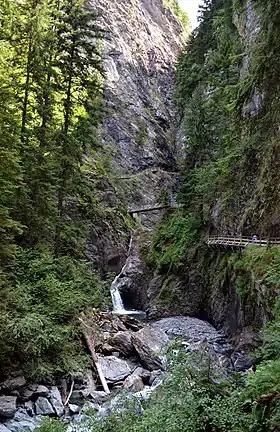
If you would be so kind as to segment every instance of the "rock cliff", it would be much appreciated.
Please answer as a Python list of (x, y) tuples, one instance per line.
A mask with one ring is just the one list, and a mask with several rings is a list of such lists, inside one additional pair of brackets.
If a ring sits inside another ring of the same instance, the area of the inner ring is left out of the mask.
[[(183, 185), (181, 196), (186, 205), (185, 211), (169, 217), (156, 238), (152, 255), (157, 261), (158, 268), (148, 290), (149, 310), (153, 316), (158, 316), (182, 313), (202, 317), (233, 334), (249, 326), (260, 328), (272, 318), (276, 288), (265, 277), (270, 260), (258, 248), (239, 255), (223, 250), (212, 250), (206, 247), (205, 240), (210, 235), (252, 236), (256, 231), (262, 239), (279, 236), (279, 175), (279, 128), (279, 101), (276, 95), (279, 90), (279, 81), (276, 69), (279, 32), (277, 15), (271, 21), (271, 14), (277, 10), (274, 2), (269, 1), (266, 8), (261, 1), (242, 0), (225, 2), (213, 1), (205, 15), (203, 22), (183, 54), (179, 79), (181, 94), (177, 95), (182, 108), (183, 128), (187, 144)], [(277, 256), (277, 249), (270, 252), (271, 257)], [(174, 228), (177, 224), (179, 236)], [(260, 267), (253, 266), (257, 261)]]
[[(169, 9), (164, 7), (162, 0), (90, 0), (90, 7), (100, 13), (100, 25), (107, 31), (103, 43), (104, 91), (103, 95), (106, 113), (99, 131), (99, 138), (111, 160), (113, 171), (113, 187), (108, 189), (104, 198), (110, 201), (113, 206), (136, 207), (151, 205), (159, 201), (160, 196), (172, 193), (177, 188), (178, 178), (176, 162), (176, 137), (178, 123), (175, 114), (175, 110), (172, 102), (174, 62), (182, 45), (182, 26)], [(112, 271), (119, 270), (124, 262), (129, 239), (129, 233), (111, 226), (106, 233), (93, 231), (88, 240), (87, 253), (97, 267)], [(142, 224), (147, 230), (151, 230), (161, 213), (153, 212), (139, 216)]]

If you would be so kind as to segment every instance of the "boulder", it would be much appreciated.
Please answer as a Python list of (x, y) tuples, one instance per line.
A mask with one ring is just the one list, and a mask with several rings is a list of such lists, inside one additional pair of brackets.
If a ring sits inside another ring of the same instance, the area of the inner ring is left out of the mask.
[(20, 408), (16, 413), (13, 419), (8, 421), (6, 424), (7, 428), (12, 432), (29, 432), (35, 429), (35, 428), (38, 424), (38, 420), (33, 419), (29, 417), (26, 410), (22, 408)]
[(77, 414), (81, 411), (81, 407), (77, 405), (73, 404), (69, 404), (69, 409), (72, 414)]
[(29, 416), (32, 416), (30, 417), (34, 416), (34, 406), (32, 401), (26, 401), (24, 405), (27, 412)]
[(1, 424), (0, 425), (0, 432), (10, 432), (12, 431), (5, 426), (6, 425)]
[(163, 373), (161, 370), (153, 370), (151, 373), (149, 381), (149, 385), (151, 386), (155, 386), (156, 385), (161, 381), (162, 381)]
[(148, 383), (150, 379), (151, 375), (151, 372), (146, 369), (145, 369), (141, 367), (137, 367), (133, 372), (132, 375), (135, 376), (140, 376), (140, 377), (144, 383)]
[(93, 402), (100, 405), (107, 399), (108, 395), (106, 392), (102, 391), (95, 391), (91, 392), (89, 396), (90, 396)]
[(39, 415), (46, 415), (55, 414), (55, 412), (51, 404), (47, 399), (43, 397), (39, 397), (36, 402), (35, 404), (36, 414)]
[(124, 382), (123, 385), (124, 388), (127, 389), (134, 391), (139, 391), (143, 390), (144, 386), (144, 384), (140, 376), (136, 375), (131, 375), (127, 377)]
[(131, 340), (131, 333), (128, 331), (119, 331), (109, 340), (109, 344), (115, 349), (125, 356), (129, 356), (133, 354), (134, 350), (134, 347)]
[(34, 395), (38, 397), (38, 396), (47, 397), (49, 394), (49, 390), (46, 386), (42, 385), (37, 385), (29, 387), (32, 390), (34, 387)]
[(0, 416), (7, 418), (12, 418), (14, 415), (16, 411), (16, 402), (17, 398), (14, 396), (0, 396)]
[(138, 354), (147, 367), (151, 369), (165, 369), (165, 357), (163, 356), (163, 352), (167, 345), (169, 338), (162, 329), (154, 327), (147, 326), (132, 335), (132, 342)]
[(17, 376), (19, 377), (12, 378), (5, 381), (0, 384), (0, 390), (1, 392), (5, 391), (9, 391), (9, 392), (20, 389), (26, 385), (26, 380), (24, 376)]
[(33, 390), (28, 387), (27, 387), (23, 389), (22, 390), (20, 393), (20, 398), (24, 403), (24, 401), (28, 401), (33, 397), (34, 391), (35, 390)]
[(104, 357), (100, 355), (98, 355), (99, 362), (104, 375), (107, 380), (113, 383), (122, 380), (128, 376), (132, 371), (131, 367), (129, 365), (125, 360), (112, 356)]
[(60, 393), (57, 387), (53, 386), (55, 387), (51, 387), (50, 392), (50, 401), (54, 409), (57, 416), (62, 416), (64, 413), (64, 405), (63, 405)]
[(71, 395), (69, 402), (71, 404), (77, 405), (79, 406), (83, 406), (85, 402), (85, 396), (86, 396), (84, 391), (82, 390), (74, 390)]
[[(38, 425), (38, 422), (31, 421), (33, 420), (31, 419), (28, 419), (19, 421), (12, 420), (7, 423), (8, 431), (11, 432), (29, 432), (35, 430), (35, 429)], [(1, 432), (1, 428), (0, 430)]]

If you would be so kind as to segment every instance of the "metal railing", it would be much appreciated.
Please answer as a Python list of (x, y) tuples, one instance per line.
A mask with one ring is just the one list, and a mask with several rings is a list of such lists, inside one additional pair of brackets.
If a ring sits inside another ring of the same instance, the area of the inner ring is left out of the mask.
[(238, 247), (245, 247), (249, 245), (254, 245), (264, 247), (266, 247), (274, 245), (280, 245), (280, 238), (260, 239), (256, 239), (245, 237), (222, 236), (215, 235), (217, 236), (209, 236), (205, 243), (208, 245), (220, 245)]

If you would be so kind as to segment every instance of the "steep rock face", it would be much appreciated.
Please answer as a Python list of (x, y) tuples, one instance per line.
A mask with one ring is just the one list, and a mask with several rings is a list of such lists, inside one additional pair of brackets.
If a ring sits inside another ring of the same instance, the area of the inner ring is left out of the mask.
[[(273, 315), (273, 290), (269, 290), (261, 280), (262, 275), (254, 275), (244, 257), (242, 270), (238, 270), (236, 255), (229, 250), (212, 250), (205, 245), (205, 237), (209, 234), (240, 236), (241, 235), (252, 236), (256, 230), (264, 239), (269, 233), (278, 238), (279, 211), (277, 211), (278, 200), (274, 191), (277, 190), (278, 163), (279, 159), (278, 137), (272, 136), (276, 128), (278, 107), (273, 84), (278, 88), (278, 74), (274, 73), (275, 65), (268, 61), (276, 47), (267, 43), (270, 23), (263, 5), (259, 2), (246, 0), (234, 3), (233, 27), (231, 19), (227, 30), (233, 35), (231, 43), (236, 45), (242, 54), (241, 62), (233, 65), (235, 72), (234, 78), (240, 92), (235, 96), (237, 103), (236, 113), (239, 119), (233, 125), (240, 127), (240, 135), (231, 145), (235, 148), (242, 162), (233, 157), (229, 171), (233, 174), (229, 180), (226, 174), (214, 188), (210, 181), (216, 182), (206, 164), (202, 165), (205, 170), (202, 175), (198, 169), (198, 176), (192, 180), (202, 187), (201, 196), (197, 196), (201, 190), (197, 187), (198, 193), (192, 201), (186, 195), (187, 211), (199, 202), (201, 206), (196, 208), (207, 227), (202, 233), (201, 244), (190, 257), (185, 259), (177, 273), (165, 275), (166, 269), (160, 269), (148, 286), (149, 312), (152, 317), (182, 314), (202, 317), (231, 334), (239, 333), (245, 327), (261, 328)], [(199, 157), (205, 143), (206, 151), (210, 147), (202, 132), (201, 146), (192, 133), (192, 138), (199, 149), (200, 153), (194, 148), (195, 159), (199, 161)], [(207, 89), (209, 71), (205, 53), (203, 66), (207, 71), (199, 85)], [(194, 109), (196, 100), (190, 96), (185, 113)], [(215, 116), (223, 102), (222, 98), (216, 100), (217, 108), (213, 107), (210, 115)], [(198, 130), (210, 128), (207, 122), (198, 120)], [(247, 264), (249, 268), (246, 281), (242, 274)], [(217, 91), (225, 85), (217, 80), (215, 84)], [(221, 127), (212, 127), (218, 138)], [(216, 68), (222, 75), (224, 66), (220, 64)], [(191, 194), (193, 184), (187, 184), (186, 189)], [(266, 47), (266, 51), (259, 51), (263, 43)], [(265, 126), (269, 132), (269, 140), (266, 135)], [(218, 160), (227, 171), (222, 159)], [(263, 75), (259, 72), (262, 68), (266, 71)], [(220, 151), (225, 142), (221, 140)], [(211, 48), (218, 53), (220, 48)], [(273, 34), (277, 34), (276, 23)], [(232, 9), (228, 9), (228, 14), (232, 14)], [(199, 100), (203, 105), (203, 96)], [(269, 125), (264, 121), (270, 119)], [(215, 154), (212, 160), (216, 163)], [(208, 94), (208, 104), (211, 98)], [(226, 178), (229, 183), (224, 184)], [(188, 131), (185, 126), (186, 136)]]
[[(107, 111), (99, 131), (99, 138), (111, 159), (114, 175), (114, 190), (108, 190), (105, 199), (110, 200), (113, 205), (136, 208), (156, 204), (161, 193), (170, 194), (176, 189), (178, 181), (175, 138), (177, 124), (171, 99), (173, 90), (172, 73), (175, 60), (181, 46), (182, 27), (171, 11), (163, 6), (163, 0), (89, 0), (91, 8), (100, 13), (100, 26), (107, 31), (102, 45), (105, 76), (104, 81), (104, 103)], [(109, 227), (106, 233), (93, 231), (88, 239), (87, 250), (88, 255), (97, 267), (101, 267), (106, 271), (118, 271), (124, 262), (128, 243), (129, 234), (115, 227)], [(140, 222), (148, 231), (152, 230), (155, 222), (161, 215), (160, 211), (139, 215)]]
[(117, 190), (121, 193), (125, 193), (124, 201), (130, 205), (144, 205), (153, 204), (157, 199), (157, 195), (163, 187), (172, 188), (176, 181), (176, 170), (174, 134), (176, 127), (176, 121), (171, 100), (172, 92), (172, 70), (175, 59), (181, 45), (182, 26), (168, 9), (164, 8), (162, 0), (91, 0), (90, 4), (101, 13), (101, 25), (107, 32), (103, 45), (103, 53), (105, 74), (104, 91), (104, 100), (108, 113), (99, 132), (104, 145), (109, 145), (117, 179)]

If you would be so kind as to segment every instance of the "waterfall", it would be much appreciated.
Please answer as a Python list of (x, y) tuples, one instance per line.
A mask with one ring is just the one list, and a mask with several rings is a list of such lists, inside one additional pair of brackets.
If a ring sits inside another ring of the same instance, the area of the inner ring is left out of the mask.
[(111, 293), (112, 302), (113, 306), (113, 311), (120, 314), (122, 313), (124, 314), (129, 312), (125, 310), (121, 295), (118, 288), (119, 282), (119, 280), (122, 276), (125, 270), (126, 265), (127, 261), (130, 257), (130, 255), (132, 247), (133, 239), (133, 235), (131, 234), (128, 251), (127, 254), (127, 259), (119, 274), (116, 277), (112, 283), (110, 291)]

